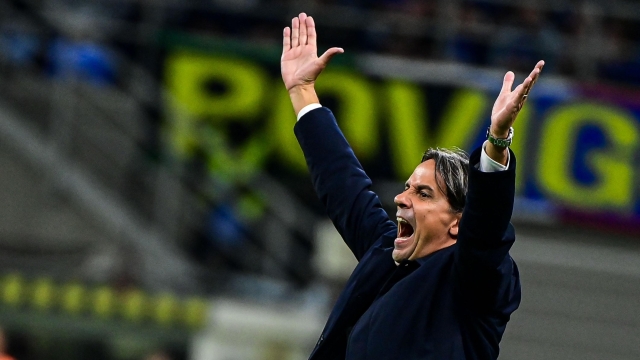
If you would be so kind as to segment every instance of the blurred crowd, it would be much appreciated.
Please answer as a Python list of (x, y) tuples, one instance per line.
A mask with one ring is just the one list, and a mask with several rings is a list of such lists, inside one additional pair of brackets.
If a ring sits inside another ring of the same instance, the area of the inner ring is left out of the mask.
[[(628, 9), (626, 2), (615, 0), (608, 3), (578, 0), (559, 2), (551, 8), (548, 3), (517, 3), (495, 0), (426, 1), (422, 0), (317, 0), (309, 12), (313, 11), (321, 31), (320, 41), (326, 46), (340, 46), (352, 51), (370, 52), (430, 60), (450, 61), (479, 66), (504, 67), (526, 71), (541, 58), (547, 60), (545, 70), (587, 81), (597, 80), (640, 85), (640, 12), (622, 14), (622, 9)], [(262, 5), (276, 7), (290, 2), (282, 0), (247, 1), (247, 12), (223, 13), (194, 11), (184, 13), (179, 25), (189, 30), (266, 42), (273, 41), (283, 25), (282, 19), (257, 16), (251, 9)], [(216, 0), (219, 8), (235, 8), (234, 1)], [(299, 9), (290, 5), (287, 9)]]
[(279, 41), (279, 34), (288, 17), (303, 8), (314, 14), (321, 29), (321, 45), (342, 46), (353, 52), (371, 52), (432, 60), (450, 61), (480, 66), (497, 66), (525, 70), (541, 58), (547, 60), (546, 70), (588, 81), (600, 80), (629, 84), (640, 84), (640, 16), (622, 12), (626, 6), (638, 6), (621, 0), (613, 0), (607, 3), (581, 0), (565, 1), (554, 5), (515, 3), (498, 0), (465, 0), (449, 1), (427, 0), (322, 0), (308, 1), (304, 4), (288, 0), (217, 0), (183, 3), (171, 2), (157, 3), (129, 0), (111, 2), (99, 1), (50, 0), (42, 2), (45, 12), (62, 14), (62, 20), (52, 20), (52, 25), (65, 31), (52, 33), (45, 39), (32, 33), (33, 28), (12, 20), (0, 28), (0, 52), (15, 61), (28, 62), (40, 61), (52, 75), (62, 76), (72, 73), (97, 84), (116, 83), (119, 61), (118, 54), (133, 58), (139, 63), (153, 67), (154, 63), (144, 51), (157, 44), (158, 32), (181, 31), (276, 45)]

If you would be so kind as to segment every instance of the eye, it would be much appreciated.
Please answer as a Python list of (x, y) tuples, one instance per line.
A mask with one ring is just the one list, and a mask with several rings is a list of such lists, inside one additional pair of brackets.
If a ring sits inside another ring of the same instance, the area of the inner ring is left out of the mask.
[(431, 197), (430, 194), (425, 191), (420, 191), (419, 194), (420, 197), (423, 198), (427, 198)]

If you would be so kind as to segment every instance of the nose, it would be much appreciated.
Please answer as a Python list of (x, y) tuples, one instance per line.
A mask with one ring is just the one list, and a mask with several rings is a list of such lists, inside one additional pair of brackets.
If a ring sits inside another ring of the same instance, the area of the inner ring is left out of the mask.
[(398, 208), (405, 209), (410, 207), (410, 202), (407, 196), (406, 195), (406, 191), (395, 196), (394, 201), (394, 202)]

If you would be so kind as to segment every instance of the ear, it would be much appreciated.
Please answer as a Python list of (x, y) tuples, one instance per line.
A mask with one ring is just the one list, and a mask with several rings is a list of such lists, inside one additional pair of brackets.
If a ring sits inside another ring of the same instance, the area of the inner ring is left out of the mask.
[(450, 227), (449, 228), (449, 236), (453, 239), (457, 239), (459, 229), (459, 225), (462, 214), (456, 214)]

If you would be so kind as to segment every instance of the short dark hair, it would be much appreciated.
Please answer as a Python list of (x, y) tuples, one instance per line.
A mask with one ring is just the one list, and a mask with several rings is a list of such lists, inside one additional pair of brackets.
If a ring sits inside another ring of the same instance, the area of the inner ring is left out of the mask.
[[(434, 148), (430, 148), (423, 153), (421, 163), (430, 160), (434, 160), (436, 174), (439, 174), (442, 181), (436, 177), (436, 182), (441, 192), (446, 195), (452, 211), (458, 213), (462, 213), (465, 205), (468, 186), (468, 171), (469, 157), (467, 153), (460, 149), (456, 148), (450, 149)], [(444, 183), (444, 190), (442, 182)]]

